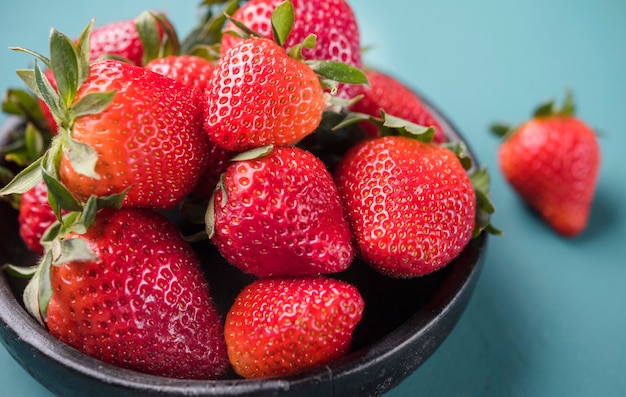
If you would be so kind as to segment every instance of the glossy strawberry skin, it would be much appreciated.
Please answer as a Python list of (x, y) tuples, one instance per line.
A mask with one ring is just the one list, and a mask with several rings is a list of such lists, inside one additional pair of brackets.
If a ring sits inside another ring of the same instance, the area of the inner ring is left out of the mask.
[[(376, 117), (381, 117), (380, 110), (384, 110), (388, 114), (401, 118), (419, 125), (434, 128), (435, 132), (433, 141), (439, 143), (446, 141), (445, 133), (440, 123), (428, 109), (418, 95), (397, 79), (377, 70), (367, 69), (365, 72), (368, 78), (370, 85), (362, 90), (364, 97), (352, 106), (350, 110), (367, 114)], [(374, 124), (364, 121), (361, 126), (369, 136), (374, 137), (379, 135), (378, 131)]]
[(595, 191), (600, 161), (600, 152), (596, 137), (593, 131), (579, 119), (571, 116), (552, 116), (550, 117), (536, 117), (520, 126), (513, 135), (501, 144), (498, 157), (501, 169), (506, 179), (525, 202), (538, 211), (541, 217), (556, 231), (564, 236), (570, 237), (581, 233), (586, 227)]
[(53, 336), (85, 353), (108, 363), (155, 375), (178, 378), (213, 379), (223, 376), (228, 368), (227, 358), (221, 320), (210, 295), (209, 288), (191, 248), (184, 242), (175, 226), (160, 214), (147, 210), (116, 210), (104, 209), (98, 215), (95, 224), (82, 236), (70, 234), (67, 238), (83, 238), (99, 258), (95, 261), (71, 262), (54, 266), (51, 271), (53, 294), (47, 310), (47, 326)]
[[(314, 1), (292, 0), (295, 16), (294, 25), (284, 45), (286, 49), (300, 43), (310, 34), (316, 34), (316, 46), (312, 49), (305, 49), (303, 53), (306, 59), (332, 60), (349, 64), (360, 68), (362, 66), (359, 28), (353, 11), (348, 3), (343, 0), (318, 0)], [(282, 0), (251, 0), (244, 4), (233, 14), (233, 18), (239, 21), (262, 36), (269, 39), (273, 37), (271, 26), (271, 13)], [(222, 36), (221, 49), (223, 54), (241, 39), (229, 33)], [(228, 23), (226, 30), (234, 28), (234, 24)]]
[[(355, 14), (349, 4), (343, 0), (319, 0), (313, 1), (293, 0), (295, 17), (294, 25), (284, 45), (286, 49), (304, 41), (309, 34), (316, 34), (316, 46), (312, 49), (305, 49), (302, 54), (306, 59), (331, 60), (345, 63), (362, 69), (362, 53), (360, 41), (360, 33)], [(233, 14), (233, 18), (239, 21), (264, 37), (272, 40), (271, 13), (282, 0), (253, 0), (244, 4)], [(343, 98), (352, 98), (361, 93), (362, 85), (339, 84), (339, 88), (336, 95)], [(221, 43), (222, 54), (236, 44), (240, 39), (232, 34), (224, 34)], [(225, 30), (234, 28), (234, 24), (228, 23)]]
[[(135, 65), (142, 65), (143, 60), (144, 50), (136, 25), (136, 19), (129, 19), (120, 21), (111, 22), (93, 29), (90, 36), (90, 60), (96, 60), (102, 57), (112, 55), (123, 58)], [(163, 34), (162, 30), (159, 26), (159, 34)]]
[(214, 69), (214, 65), (209, 61), (201, 57), (189, 55), (172, 55), (164, 57), (157, 58), (146, 64), (144, 68), (171, 78), (191, 87), (204, 91)]
[(48, 202), (48, 192), (45, 184), (42, 180), (41, 182), (21, 196), (19, 212), (19, 229), (21, 238), (29, 248), (40, 255), (44, 253), (40, 240), (46, 230), (56, 221), (56, 217)]
[(241, 151), (265, 145), (291, 145), (312, 132), (320, 123), (325, 104), (322, 87), (316, 74), (305, 64), (289, 57), (285, 51), (271, 40), (260, 38), (250, 38), (236, 44), (219, 61), (208, 85), (207, 97), (205, 109), (205, 129), (212, 141), (228, 150)]
[[(201, 57), (188, 55), (173, 55), (160, 58), (156, 58), (148, 63), (145, 68), (154, 72), (164, 75), (201, 91), (204, 92), (214, 70), (215, 66), (209, 61)], [(219, 180), (220, 176), (227, 168), (230, 160), (236, 153), (225, 149), (209, 141), (209, 147), (207, 156), (208, 162), (206, 170), (200, 177), (197, 185), (192, 194), (197, 197), (208, 200), (211, 196)]]
[(92, 63), (89, 79), (79, 88), (77, 99), (90, 92), (116, 91), (113, 101), (103, 113), (78, 117), (73, 129), (73, 139), (91, 146), (99, 155), (95, 170), (100, 176), (100, 180), (78, 174), (72, 167), (66, 155), (62, 157), (59, 171), (61, 180), (76, 197), (85, 201), (92, 194), (103, 196), (121, 192), (132, 185), (124, 201), (124, 207), (172, 208), (194, 189), (199, 177), (204, 171), (208, 161), (207, 157), (209, 142), (202, 128), (202, 94), (171, 79), (143, 68), (112, 60)]
[(350, 230), (344, 216), (336, 186), (322, 162), (310, 153), (295, 147), (276, 147), (269, 155), (252, 160), (234, 162), (227, 170), (224, 176), (224, 189), (217, 189), (215, 199), (215, 220), (213, 241), (225, 259), (245, 272), (259, 277), (280, 276), (297, 276), (337, 272), (347, 269), (353, 257)]
[(454, 153), (445, 148), (404, 137), (390, 136), (363, 141), (350, 150), (338, 166), (335, 177), (348, 217), (360, 256), (370, 265), (382, 273), (395, 277), (413, 277), (428, 274), (445, 266), (462, 251), (471, 238), (475, 222), (476, 206), (475, 194), (468, 176)]
[(356, 288), (343, 282), (323, 277), (305, 278), (265, 279), (256, 281), (249, 285), (239, 294), (227, 315), (225, 325), (225, 335), (230, 362), (237, 373), (246, 378), (256, 378), (285, 375), (328, 362), (348, 353), (353, 332), (361, 318), (364, 308), (364, 301)]

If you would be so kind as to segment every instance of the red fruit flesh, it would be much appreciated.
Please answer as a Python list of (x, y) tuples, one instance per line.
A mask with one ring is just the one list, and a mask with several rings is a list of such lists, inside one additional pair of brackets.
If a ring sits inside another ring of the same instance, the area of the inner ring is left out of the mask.
[(177, 229), (163, 216), (147, 210), (105, 210), (98, 213), (96, 223), (83, 236), (71, 235), (67, 238), (84, 238), (99, 259), (95, 261), (71, 262), (52, 267), (51, 274), (53, 293), (47, 312), (47, 326), (53, 336), (91, 356), (115, 365), (155, 375), (179, 378), (212, 379), (222, 377), (228, 368), (221, 321), (209, 294), (209, 289), (192, 250), (182, 239)]
[(396, 277), (413, 277), (430, 273), (445, 266), (462, 251), (471, 238), (475, 222), (476, 204), (475, 194), (468, 176), (454, 153), (444, 148), (404, 137), (391, 136), (362, 142), (349, 151), (337, 168), (336, 180), (360, 255), (370, 265), (384, 274)]
[(355, 287), (339, 281), (320, 277), (296, 279), (269, 279), (254, 281), (239, 294), (226, 317), (225, 334), (230, 362), (237, 373), (246, 378), (257, 378), (290, 374), (317, 365), (323, 364), (342, 356), (348, 352), (353, 332), (362, 315), (364, 307), (364, 301)]

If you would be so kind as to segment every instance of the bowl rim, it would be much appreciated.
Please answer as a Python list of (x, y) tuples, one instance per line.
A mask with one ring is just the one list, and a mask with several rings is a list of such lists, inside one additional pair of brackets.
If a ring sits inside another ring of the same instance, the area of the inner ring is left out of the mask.
[[(484, 233), (471, 240), (460, 256), (442, 270), (450, 272), (424, 306), (391, 332), (374, 342), (326, 365), (316, 367), (283, 377), (256, 379), (188, 380), (165, 378), (118, 367), (90, 357), (54, 338), (27, 313), (14, 295), (4, 271), (0, 278), (0, 331), (1, 341), (13, 358), (35, 379), (54, 393), (65, 396), (67, 384), (62, 385), (51, 382), (35, 367), (24, 361), (23, 352), (27, 351), (43, 363), (59, 363), (62, 367), (57, 375), (67, 380), (69, 374), (77, 375), (80, 379), (74, 387), (82, 387), (89, 381), (98, 381), (104, 387), (93, 391), (92, 395), (110, 396), (113, 389), (120, 395), (205, 396), (277, 395), (301, 392), (315, 384), (313, 395), (318, 395), (323, 390), (325, 395), (342, 395), (336, 380), (354, 380), (364, 370), (370, 377), (360, 388), (357, 384), (350, 395), (373, 395), (364, 388), (375, 387), (375, 396), (392, 389), (430, 357), (452, 330), (464, 311), (473, 291), (483, 265), (488, 236)], [(477, 162), (474, 153), (450, 120), (424, 96), (416, 91), (425, 106), (441, 124), (450, 141), (463, 140), (476, 167)], [(19, 117), (9, 116), (0, 127), (0, 142), (7, 131), (22, 122)], [(392, 362), (401, 367), (399, 372), (390, 374), (385, 362)], [(461, 263), (456, 262), (465, 253), (472, 256)]]

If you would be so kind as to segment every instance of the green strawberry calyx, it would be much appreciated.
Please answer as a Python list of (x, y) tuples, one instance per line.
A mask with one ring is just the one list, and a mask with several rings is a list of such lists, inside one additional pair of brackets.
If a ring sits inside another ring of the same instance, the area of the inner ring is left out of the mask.
[(332, 130), (339, 130), (346, 127), (366, 121), (375, 124), (380, 132), (380, 136), (386, 136), (397, 135), (404, 136), (419, 140), (423, 142), (430, 143), (434, 137), (435, 131), (432, 127), (426, 127), (389, 114), (381, 109), (379, 118), (368, 114), (357, 112), (347, 112), (343, 120), (336, 125)]
[(502, 231), (495, 227), (491, 222), (491, 217), (495, 212), (495, 207), (490, 197), (490, 177), (487, 167), (476, 168), (470, 156), (466, 145), (461, 141), (445, 142), (439, 145), (446, 148), (454, 153), (469, 176), (470, 181), (473, 187), (476, 199), (476, 206), (475, 223), (472, 235), (472, 238), (476, 238), (484, 231), (490, 234), (497, 235), (502, 235)]
[(93, 225), (99, 208), (107, 207), (114, 208), (120, 208), (125, 194), (125, 193), (102, 198), (91, 196), (80, 211), (68, 212), (50, 226), (41, 238), (41, 243), (45, 252), (36, 265), (26, 268), (19, 266), (5, 265), (3, 269), (13, 276), (30, 279), (23, 293), (23, 301), (26, 309), (41, 325), (45, 325), (47, 317), (47, 310), (52, 294), (52, 288), (50, 274), (51, 266), (58, 266), (70, 262), (93, 261), (99, 259), (86, 240), (78, 237), (68, 239), (64, 238), (70, 234), (83, 235)]
[[(536, 107), (532, 115), (533, 118), (538, 119), (554, 117), (573, 117), (576, 113), (576, 107), (572, 91), (568, 89), (566, 91), (564, 99), (561, 107), (557, 107), (555, 99), (551, 98)], [(490, 131), (497, 136), (501, 137), (506, 140), (513, 135), (518, 128), (517, 126), (502, 122), (497, 122), (490, 125)]]
[(213, 61), (217, 61), (220, 57), (220, 47), (221, 39), (223, 34), (222, 29), (229, 15), (232, 15), (239, 7), (239, 0), (203, 0), (202, 5), (206, 7), (206, 11), (202, 17), (200, 23), (195, 27), (191, 31), (182, 41), (180, 51), (183, 54), (198, 56)]
[[(26, 193), (43, 179), (47, 185), (49, 202), (58, 219), (61, 220), (61, 210), (74, 211), (82, 211), (85, 204), (76, 199), (59, 180), (58, 167), (62, 155), (67, 156), (72, 166), (79, 174), (96, 179), (100, 178), (95, 169), (98, 156), (93, 148), (74, 139), (72, 135), (75, 121), (82, 116), (101, 113), (109, 106), (115, 95), (115, 91), (89, 93), (77, 99), (78, 88), (88, 79), (90, 71), (90, 54), (89, 37), (95, 20), (91, 20), (75, 42), (62, 33), (52, 28), (50, 35), (50, 57), (19, 47), (12, 47), (13, 50), (28, 53), (35, 57), (34, 68), (29, 70), (18, 70), (17, 73), (36, 96), (47, 104), (58, 126), (58, 133), (52, 139), (47, 150), (37, 159), (33, 161), (0, 190), (0, 196)], [(53, 87), (40, 66), (40, 62), (52, 71), (57, 87)]]
[(143, 49), (142, 65), (146, 65), (152, 60), (170, 55), (179, 55), (181, 52), (181, 45), (178, 39), (177, 33), (171, 23), (164, 14), (149, 10), (141, 13), (134, 21)]

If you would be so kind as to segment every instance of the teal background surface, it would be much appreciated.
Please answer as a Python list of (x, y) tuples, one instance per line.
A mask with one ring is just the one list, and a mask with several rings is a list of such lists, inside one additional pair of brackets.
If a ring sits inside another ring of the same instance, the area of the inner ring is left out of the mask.
[[(469, 306), (450, 336), (425, 364), (386, 396), (390, 397), (413, 396), (626, 396), (626, 261), (624, 257), (626, 233), (626, 2), (619, 0), (515, 0), (449, 0), (431, 1), (387, 0), (383, 2), (351, 0), (362, 31), (362, 44), (370, 47), (365, 57), (367, 63), (389, 72), (425, 94), (459, 127), (481, 163), (490, 169), (492, 176), (492, 196), (498, 210), (492, 221), (506, 233), (501, 237), (491, 238), (483, 271)], [(556, 235), (521, 202), (503, 179), (496, 161), (498, 140), (487, 132), (489, 123), (502, 120), (519, 123), (528, 118), (536, 105), (552, 96), (562, 100), (566, 88), (572, 88), (578, 104), (578, 115), (598, 131), (603, 160), (589, 226), (579, 237), (568, 239)], [(74, 37), (95, 16), (97, 25), (131, 17), (148, 8), (166, 11), (183, 36), (197, 20), (197, 1), (136, 0), (95, 2), (62, 0), (50, 1), (3, 1), (0, 5), (0, 92), (10, 87), (24, 87), (13, 71), (31, 65), (32, 57), (10, 51), (9, 46), (22, 46), (47, 54), (47, 38), (51, 26)], [(17, 397), (48, 397), (52, 395), (29, 376), (0, 345), (0, 393)]]

